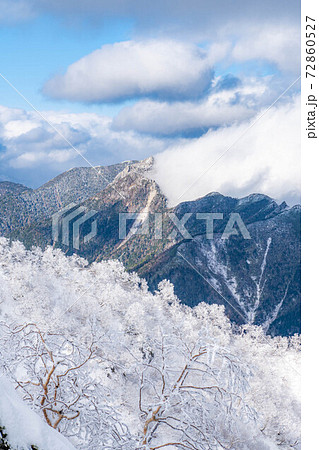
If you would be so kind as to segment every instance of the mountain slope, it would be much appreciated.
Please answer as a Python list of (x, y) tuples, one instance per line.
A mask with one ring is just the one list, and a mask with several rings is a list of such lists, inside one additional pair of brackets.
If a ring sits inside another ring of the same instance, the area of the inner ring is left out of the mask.
[[(300, 331), (300, 207), (288, 208), (285, 202), (279, 205), (267, 195), (253, 194), (241, 199), (224, 196), (218, 193), (211, 193), (200, 199), (182, 203), (173, 208), (167, 207), (167, 200), (156, 183), (146, 176), (152, 165), (154, 161), (150, 158), (140, 162), (129, 162), (99, 170), (111, 175), (112, 180), (106, 187), (91, 169), (78, 168), (61, 175), (37, 190), (11, 197), (14, 222), (8, 210), (3, 216), (9, 225), (2, 234), (13, 239), (19, 239), (29, 247), (39, 244), (42, 248), (52, 244), (51, 215), (70, 202), (76, 202), (88, 211), (96, 211), (97, 235), (86, 244), (81, 238), (79, 251), (73, 248), (71, 238), (67, 247), (61, 241), (53, 243), (69, 255), (75, 252), (92, 262), (110, 258), (122, 261), (126, 268), (139, 274), (148, 281), (150, 289), (154, 292), (162, 279), (169, 279), (174, 283), (176, 295), (185, 303), (193, 306), (203, 301), (225, 305), (227, 316), (237, 324), (245, 323), (260, 324), (269, 334), (291, 335)], [(225, 239), (223, 235), (229, 220), (235, 214), (241, 218), (250, 235), (250, 239), (244, 239), (240, 233)], [(207, 239), (206, 221), (197, 219), (197, 213), (206, 214), (216, 213), (223, 217), (214, 221), (214, 239)], [(125, 213), (136, 213), (137, 220), (127, 220), (127, 234), (123, 240), (119, 235), (120, 216)], [(173, 222), (172, 216), (181, 221), (186, 217), (185, 226), (189, 236), (179, 232)], [(84, 223), (81, 229), (82, 237), (90, 232), (93, 219)], [(20, 204), (28, 196), (28, 213), (27, 218)], [(149, 229), (147, 234), (140, 234), (143, 226)], [(57, 198), (56, 193), (59, 189), (63, 193)], [(161, 239), (158, 234), (161, 228)]]
[(265, 330), (272, 334), (290, 335), (300, 331), (300, 238), (298, 228), (300, 217), (300, 208), (295, 207), (268, 219), (262, 220), (246, 225), (252, 240), (246, 240), (241, 237), (232, 236), (225, 241), (218, 232), (213, 240), (207, 240), (204, 234), (199, 234), (192, 240), (184, 240), (138, 270), (139, 274), (147, 280), (151, 289), (155, 289), (160, 279), (167, 278), (174, 284), (176, 295), (188, 304), (193, 306), (204, 300), (210, 303), (224, 304), (228, 316), (237, 323), (254, 323), (263, 326)]
[(7, 181), (0, 181), (0, 198), (6, 195), (11, 194), (18, 194), (31, 189), (21, 184), (11, 182)]
[(10, 189), (10, 195), (0, 196), (0, 231), (2, 235), (7, 235), (12, 231), (23, 228), (34, 222), (50, 216), (65, 206), (72, 202), (79, 203), (99, 192), (105, 188), (116, 176), (120, 172), (130, 163), (124, 162), (113, 166), (85, 167), (73, 168), (66, 172), (59, 175), (52, 180), (35, 190), (27, 189)]

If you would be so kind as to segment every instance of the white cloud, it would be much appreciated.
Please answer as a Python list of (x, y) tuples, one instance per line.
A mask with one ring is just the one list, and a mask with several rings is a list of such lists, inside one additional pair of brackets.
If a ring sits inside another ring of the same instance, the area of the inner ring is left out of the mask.
[(232, 55), (235, 61), (245, 61), (255, 59), (263, 59), (276, 64), (278, 68), (282, 71), (300, 72), (300, 26), (280, 25), (282, 26), (269, 25), (259, 28), (252, 26), (247, 33), (238, 40), (233, 48)]
[[(154, 101), (193, 101), (206, 95), (213, 78), (213, 65), (218, 62), (221, 67), (250, 61), (254, 62), (250, 69), (241, 69), (245, 72), (258, 73), (258, 62), (263, 61), (278, 67), (283, 79), (292, 72), (299, 75), (300, 69), (300, 26), (283, 24), (279, 25), (267, 24), (258, 28), (254, 25), (246, 27), (241, 23), (235, 28), (224, 25), (222, 35), (206, 43), (205, 48), (182, 41), (157, 39), (140, 41), (128, 41), (105, 45), (70, 65), (64, 74), (58, 74), (46, 82), (43, 88), (43, 93), (52, 98), (91, 103), (113, 102), (146, 97), (148, 101), (131, 109), (126, 109), (114, 123), (126, 129), (130, 114), (141, 113), (144, 107), (154, 116), (157, 109), (159, 116), (165, 108)], [(177, 115), (180, 111), (178, 105), (174, 105)], [(186, 104), (193, 110), (194, 105)]]
[(300, 201), (300, 97), (296, 97), (293, 101), (272, 108), (250, 129), (246, 132), (230, 150), (223, 154), (249, 126), (253, 121), (210, 132), (198, 139), (194, 139), (186, 143), (175, 145), (156, 156), (156, 168), (151, 176), (157, 181), (165, 195), (169, 198), (171, 205), (203, 196), (212, 191), (218, 191), (224, 195), (243, 196), (254, 192), (266, 194), (279, 200), (285, 200), (291, 204)]
[(40, 14), (52, 14), (65, 19), (65, 23), (69, 28), (71, 24), (91, 24), (96, 28), (99, 22), (124, 19), (126, 23), (132, 21), (131, 35), (140, 40), (149, 38), (156, 39), (163, 37), (185, 40), (189, 42), (220, 42), (230, 38), (232, 42), (239, 41), (235, 49), (235, 55), (240, 60), (245, 60), (254, 56), (268, 59), (277, 63), (281, 69), (298, 71), (300, 64), (299, 60), (300, 22), (300, 0), (268, 0), (264, 1), (244, 0), (237, 2), (230, 0), (188, 0), (179, 1), (163, 0), (159, 2), (152, 2), (148, 0), (123, 0), (115, 2), (111, 0), (54, 0), (0, 0), (0, 21), (11, 22), (27, 20)]
[(183, 101), (185, 102), (171, 102), (141, 101), (131, 106), (123, 108), (113, 120), (112, 127), (117, 130), (129, 130), (133, 129), (139, 132), (144, 133), (163, 135), (169, 135), (177, 133), (189, 132), (203, 128), (208, 128), (232, 125), (236, 122), (240, 122), (251, 118), (256, 112), (256, 107), (267, 90), (267, 83), (272, 82), (269, 78), (262, 80), (246, 80), (243, 84), (237, 79), (233, 78), (229, 79), (238, 81), (238, 85), (222, 91), (214, 90), (214, 86), (218, 86), (221, 78), (215, 79), (212, 92), (203, 100), (195, 102)]
[(58, 99), (67, 99), (72, 101), (95, 102), (108, 102), (121, 100), (128, 98), (151, 96), (162, 96), (172, 98), (193, 98), (203, 93), (211, 81), (213, 59), (211, 54), (194, 45), (170, 40), (153, 40), (144, 42), (130, 41), (108, 44), (70, 65), (64, 75), (57, 75), (46, 83), (43, 89), (45, 94)]
[(64, 163), (73, 159), (72, 151), (68, 150), (57, 150), (53, 151), (46, 152), (40, 151), (28, 151), (21, 154), (11, 161), (11, 166), (16, 169), (23, 168), (32, 167), (50, 163), (54, 163), (55, 164), (60, 163)]
[[(86, 166), (87, 164), (75, 150), (46, 122), (34, 112), (0, 106), (0, 161), (3, 178), (33, 186), (39, 185), (56, 175), (75, 166)], [(50, 111), (42, 113), (72, 144), (79, 151), (94, 165), (107, 165), (130, 159), (142, 159), (150, 155), (163, 150), (168, 142), (141, 135), (133, 131), (127, 132), (118, 132), (110, 129), (111, 118), (88, 113), (78, 114), (59, 113)]]
[[(218, 191), (225, 195), (242, 196), (255, 192), (267, 194), (279, 200), (285, 200), (291, 204), (299, 201), (300, 193), (300, 165), (299, 161), (300, 143), (300, 98), (296, 97), (270, 109), (255, 125), (246, 132), (247, 128), (256, 118), (209, 132), (200, 138), (192, 139), (162, 139), (140, 134), (134, 131), (115, 131), (111, 129), (112, 119), (94, 114), (73, 114), (50, 112), (42, 112), (81, 153), (95, 165), (106, 165), (129, 159), (140, 159), (156, 154), (156, 165), (153, 175), (172, 204), (197, 198), (213, 191)], [(6, 178), (32, 186), (39, 185), (56, 175), (72, 167), (86, 165), (79, 155), (45, 122), (36, 113), (15, 109), (0, 107), (0, 158), (2, 171)], [(239, 141), (223, 156), (224, 152), (235, 142), (239, 136)], [(221, 155), (221, 160), (214, 164)]]

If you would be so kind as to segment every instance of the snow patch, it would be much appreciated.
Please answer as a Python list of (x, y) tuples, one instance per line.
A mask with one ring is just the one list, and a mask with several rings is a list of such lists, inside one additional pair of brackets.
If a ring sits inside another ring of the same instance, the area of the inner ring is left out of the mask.
[(29, 450), (31, 445), (37, 446), (40, 450), (76, 450), (65, 437), (42, 421), (39, 416), (26, 405), (18, 395), (9, 381), (4, 376), (0, 376), (0, 425), (5, 428), (7, 439), (11, 446), (19, 450)]

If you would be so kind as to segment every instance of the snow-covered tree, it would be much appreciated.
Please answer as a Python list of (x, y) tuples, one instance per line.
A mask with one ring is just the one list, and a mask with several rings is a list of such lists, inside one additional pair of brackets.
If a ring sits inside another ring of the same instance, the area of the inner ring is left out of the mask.
[(161, 282), (155, 295), (149, 292), (146, 283), (135, 274), (128, 274), (118, 261), (109, 261), (88, 265), (86, 261), (75, 256), (67, 258), (60, 251), (49, 248), (43, 252), (36, 248), (28, 251), (19, 243), (0, 239), (0, 347), (1, 369), (10, 379), (25, 402), (42, 415), (44, 422), (62, 433), (78, 448), (89, 449), (223, 449), (247, 449), (300, 448), (299, 433), (299, 338), (270, 338), (258, 327), (243, 327), (234, 331), (221, 306), (202, 303), (192, 309), (180, 303), (168, 281)]

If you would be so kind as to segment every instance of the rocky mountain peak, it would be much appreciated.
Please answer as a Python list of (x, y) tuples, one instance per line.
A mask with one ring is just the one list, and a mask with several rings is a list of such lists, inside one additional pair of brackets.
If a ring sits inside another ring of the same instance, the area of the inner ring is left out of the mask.
[[(240, 199), (212, 192), (201, 198), (181, 203), (172, 209), (167, 206), (167, 200), (154, 180), (148, 178), (148, 173), (153, 167), (154, 161), (152, 157), (139, 162), (127, 161), (116, 165), (94, 168), (76, 168), (62, 174), (35, 190), (19, 192), (23, 188), (17, 188), (15, 194), (0, 196), (0, 234), (24, 242), (27, 247), (38, 245), (42, 247), (52, 244), (52, 214), (72, 202), (89, 211), (96, 211), (97, 235), (86, 244), (82, 239), (78, 250), (59, 241), (54, 243), (68, 254), (77, 253), (91, 262), (110, 258), (121, 260), (128, 270), (135, 270), (148, 281), (151, 290), (155, 291), (160, 281), (168, 278), (174, 285), (176, 294), (184, 302), (191, 306), (203, 302), (223, 304), (227, 314), (233, 322), (259, 324), (269, 333), (287, 335), (300, 331), (300, 206), (288, 208), (286, 203), (279, 204), (273, 199), (265, 195), (255, 193)], [(235, 231), (229, 238), (224, 239), (224, 231), (233, 213), (240, 217), (248, 232), (248, 238)], [(197, 213), (219, 213), (219, 220), (215, 220), (213, 238), (207, 238), (207, 223), (197, 218)], [(127, 220), (127, 235), (122, 238), (119, 233), (119, 218), (122, 213), (135, 213), (134, 220)], [(184, 219), (187, 236), (175, 224)], [(84, 224), (83, 233), (90, 232), (90, 224)], [(155, 224), (155, 213), (161, 222)], [(142, 225), (147, 232), (141, 233)], [(163, 234), (158, 236), (159, 228)]]

